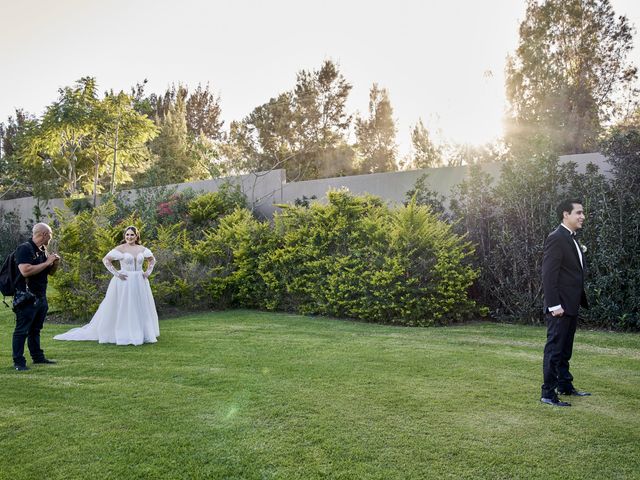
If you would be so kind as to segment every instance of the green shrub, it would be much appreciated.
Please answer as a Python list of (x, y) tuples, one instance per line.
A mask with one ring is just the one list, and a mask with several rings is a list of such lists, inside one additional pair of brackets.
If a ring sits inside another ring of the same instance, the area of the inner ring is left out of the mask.
[(591, 168), (586, 174), (576, 177), (573, 187), (574, 191), (584, 192), (586, 218), (582, 243), (586, 246), (589, 274), (587, 284), (590, 303), (590, 308), (584, 312), (585, 321), (594, 326), (622, 330), (640, 330), (640, 290), (637, 280), (640, 276), (640, 257), (637, 252), (640, 241), (640, 128), (619, 128), (613, 130), (603, 144), (603, 152), (611, 165), (613, 178), (608, 179)]
[(58, 228), (54, 236), (54, 244), (52, 248), (60, 254), (62, 259), (59, 270), (50, 280), (58, 291), (57, 306), (65, 318), (84, 322), (91, 317), (102, 300), (111, 275), (104, 267), (101, 261), (105, 254), (117, 245), (122, 237), (121, 225), (113, 226), (111, 219), (116, 215), (116, 208), (113, 202), (108, 202), (92, 210), (84, 210), (74, 217), (56, 210)]
[(151, 187), (137, 190), (135, 195), (128, 191), (121, 192), (113, 196), (105, 196), (103, 202), (113, 202), (116, 207), (116, 212), (113, 217), (114, 221), (118, 223), (123, 219), (133, 215), (147, 226), (146, 238), (156, 238), (156, 230), (159, 225), (173, 225), (179, 222), (188, 222), (188, 204), (199, 194), (189, 188), (178, 192), (176, 187), (166, 186), (160, 187)]
[(273, 294), (265, 307), (296, 311), (303, 313), (337, 316), (380, 322), (422, 326), (448, 322), (464, 318), (474, 310), (474, 303), (468, 299), (467, 291), (476, 274), (465, 262), (472, 251), (469, 244), (456, 235), (426, 207), (413, 204), (392, 211), (375, 196), (354, 197), (343, 191), (328, 193), (328, 205), (313, 204), (309, 208), (287, 207), (274, 219), (278, 246), (261, 263), (262, 275)]
[(285, 206), (272, 223), (255, 219), (247, 209), (238, 207), (240, 196), (206, 194), (191, 201), (188, 222), (201, 222), (206, 228), (187, 229), (185, 223), (146, 225), (133, 213), (124, 218), (113, 201), (92, 210), (81, 211), (77, 216), (59, 216), (58, 249), (65, 260), (54, 282), (60, 293), (60, 307), (66, 317), (81, 320), (88, 319), (101, 301), (110, 277), (100, 262), (103, 256), (120, 241), (124, 226), (134, 224), (141, 228), (143, 243), (153, 251), (158, 263), (151, 283), (159, 314), (174, 309), (246, 307), (353, 318), (370, 321), (422, 326), (447, 323), (466, 318), (476, 310), (466, 292), (477, 274), (467, 263), (472, 251), (468, 242), (456, 234), (427, 207), (412, 204), (392, 210), (378, 198), (370, 196), (354, 197), (345, 191), (329, 192), (327, 205), (314, 204), (307, 207)]
[(88, 198), (84, 197), (78, 198), (69, 198), (64, 200), (64, 204), (69, 210), (75, 214), (79, 214), (82, 210), (89, 210), (93, 209), (93, 205), (92, 201)]
[(474, 262), (481, 272), (475, 287), (475, 298), (489, 307), (495, 318), (534, 323), (542, 322), (542, 296), (541, 265), (545, 238), (559, 224), (554, 210), (563, 198), (582, 198), (587, 218), (584, 227), (579, 234), (581, 243), (586, 246), (587, 277), (585, 283), (590, 308), (581, 311), (581, 322), (592, 327), (625, 330), (640, 330), (640, 290), (636, 279), (640, 276), (640, 259), (637, 254), (640, 223), (640, 131), (633, 129), (613, 130), (605, 143), (603, 151), (613, 168), (610, 176), (603, 175), (595, 165), (588, 165), (585, 174), (579, 174), (574, 163), (561, 164), (556, 156), (550, 155), (527, 159), (516, 159), (504, 164), (500, 179), (495, 183), (478, 167), (471, 167), (469, 179), (460, 185), (451, 204), (458, 231), (466, 234), (476, 247)]
[(192, 243), (183, 223), (178, 223), (173, 225), (158, 225), (156, 231), (156, 237), (150, 241), (148, 245), (157, 261), (157, 265), (154, 270), (151, 285), (158, 312), (176, 307), (188, 307), (195, 310), (199, 305), (206, 307), (210, 305), (209, 296), (201, 289), (206, 274), (192, 254)]
[(459, 185), (450, 204), (458, 232), (466, 235), (476, 248), (474, 263), (480, 270), (480, 276), (476, 285), (478, 298), (485, 305), (489, 306), (495, 318), (536, 323), (541, 321), (542, 307), (542, 292), (540, 272), (544, 239), (558, 224), (555, 209), (570, 187), (570, 180), (575, 174), (575, 164), (559, 164), (558, 157), (550, 156), (505, 162), (502, 168), (500, 179), (496, 182), (478, 166), (471, 167), (468, 180)]
[(405, 205), (406, 205), (412, 201), (419, 205), (429, 206), (433, 212), (437, 214), (440, 219), (444, 220), (448, 220), (449, 216), (445, 206), (446, 198), (439, 193), (429, 188), (428, 183), (429, 174), (425, 173), (418, 178), (412, 189), (407, 191)]
[(459, 320), (476, 311), (475, 304), (468, 296), (468, 290), (477, 277), (477, 271), (470, 267), (469, 263), (474, 250), (469, 242), (454, 233), (450, 224), (439, 220), (439, 216), (429, 208), (411, 203), (395, 212), (394, 227), (391, 231), (391, 247), (394, 256), (404, 263), (404, 270), (407, 280), (403, 286), (402, 297), (402, 316), (412, 324), (420, 324), (425, 319), (435, 322), (443, 318)]
[(203, 240), (194, 245), (194, 256), (208, 273), (205, 288), (211, 296), (212, 302), (220, 308), (233, 306), (267, 308), (265, 300), (270, 298), (271, 294), (263, 279), (260, 269), (260, 261), (272, 248), (274, 237), (273, 231), (267, 222), (260, 222), (254, 218), (248, 210), (239, 208), (221, 219), (217, 228), (208, 232)]
[(196, 228), (204, 229), (215, 226), (220, 218), (238, 208), (246, 208), (247, 204), (246, 199), (239, 186), (235, 186), (228, 183), (224, 183), (220, 187), (218, 191), (201, 195), (194, 198), (188, 205), (188, 212), (191, 224)]
[(0, 208), (0, 266), (8, 255), (14, 251), (17, 246), (29, 236), (26, 232), (21, 231), (19, 215), (13, 211), (6, 211), (2, 208)]

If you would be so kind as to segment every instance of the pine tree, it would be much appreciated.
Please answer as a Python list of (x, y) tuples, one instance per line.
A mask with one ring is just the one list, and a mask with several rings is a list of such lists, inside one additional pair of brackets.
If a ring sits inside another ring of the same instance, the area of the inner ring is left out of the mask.
[(189, 95), (186, 104), (186, 119), (187, 131), (195, 138), (202, 135), (212, 140), (221, 140), (223, 136), (222, 127), (224, 123), (220, 118), (221, 114), (220, 98), (215, 96), (211, 93), (208, 84), (204, 88), (199, 84), (194, 92)]
[(370, 91), (369, 110), (369, 115), (368, 119), (356, 118), (356, 148), (361, 158), (358, 167), (362, 173), (373, 173), (391, 171), (396, 170), (396, 161), (397, 147), (395, 139), (396, 135), (396, 130), (391, 103), (386, 89), (379, 89), (378, 85), (374, 83)]
[(418, 122), (411, 131), (411, 138), (414, 151), (413, 158), (413, 165), (417, 168), (429, 168), (439, 166), (442, 162), (442, 152), (440, 147), (436, 146), (421, 119)]
[(183, 95), (177, 95), (174, 102), (170, 104), (166, 112), (161, 119), (158, 119), (159, 127), (158, 137), (152, 142), (151, 149), (155, 158), (151, 168), (147, 175), (147, 182), (154, 184), (161, 184), (178, 183), (190, 180), (208, 177), (206, 170), (199, 165), (190, 148), (189, 138), (187, 130), (185, 101)]

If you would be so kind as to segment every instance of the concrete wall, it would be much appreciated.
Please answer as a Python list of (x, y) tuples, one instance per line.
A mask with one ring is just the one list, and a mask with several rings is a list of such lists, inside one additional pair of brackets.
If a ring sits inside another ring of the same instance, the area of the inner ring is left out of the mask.
[[(424, 174), (428, 174), (427, 183), (430, 189), (448, 198), (453, 188), (467, 178), (469, 174), (469, 166), (445, 167), (417, 170), (352, 176), (287, 183), (283, 185), (279, 196), (274, 192), (271, 203), (264, 203), (260, 209), (261, 213), (266, 216), (272, 216), (274, 212), (278, 210), (276, 203), (294, 203), (296, 199), (302, 200), (303, 196), (309, 198), (315, 196), (319, 202), (326, 201), (326, 194), (328, 190), (333, 189), (346, 188), (354, 194), (362, 194), (367, 193), (378, 196), (386, 200), (391, 204), (402, 204), (406, 199), (406, 193), (413, 188), (418, 178)], [(587, 163), (594, 163), (602, 172), (609, 173), (609, 165), (604, 157), (599, 153), (561, 156), (560, 162), (576, 162), (578, 173), (585, 173)], [(482, 165), (483, 171), (487, 173), (495, 180), (499, 179), (501, 164), (495, 163)]]
[(572, 162), (577, 164), (577, 173), (586, 173), (586, 166), (591, 163), (597, 166), (602, 174), (609, 178), (612, 176), (611, 167), (606, 158), (600, 153), (588, 153), (586, 154), (565, 155), (559, 157), (560, 163), (565, 163)]
[[(467, 166), (461, 166), (352, 176), (287, 183), (284, 170), (277, 170), (220, 179), (214, 179), (174, 185), (179, 191), (190, 187), (197, 191), (215, 192), (224, 181), (240, 185), (250, 204), (259, 216), (269, 219), (278, 208), (277, 204), (294, 203), (296, 199), (315, 197), (320, 201), (326, 201), (326, 194), (329, 189), (346, 188), (354, 194), (367, 193), (382, 197), (392, 204), (400, 204), (405, 200), (407, 191), (413, 188), (416, 181), (421, 175), (428, 173), (428, 187), (446, 197), (450, 195), (451, 189), (467, 177), (469, 170)], [(560, 156), (560, 162), (576, 162), (578, 172), (584, 173), (588, 163), (594, 163), (606, 174), (610, 174), (610, 168), (604, 157), (600, 153)], [(15, 211), (19, 214), (23, 224), (33, 219), (33, 208), (36, 204), (35, 198), (29, 197), (19, 199), (0, 201), (0, 209), (7, 211)], [(51, 214), (54, 207), (65, 208), (63, 199), (55, 199), (40, 207), (45, 215)], [(481, 167), (495, 179), (500, 176), (500, 164), (486, 164)], [(125, 192), (135, 197), (136, 189)]]
[[(229, 183), (240, 186), (241, 190), (245, 195), (249, 204), (256, 213), (260, 216), (270, 215), (272, 208), (271, 206), (273, 199), (281, 197), (281, 190), (286, 181), (286, 172), (282, 169), (278, 169), (273, 171), (253, 173), (245, 175), (177, 184), (166, 186), (170, 188), (174, 187), (179, 191), (190, 188), (196, 191), (211, 192), (216, 192), (223, 183)], [(135, 199), (138, 190), (128, 190), (123, 192), (128, 195), (131, 199)]]
[[(285, 181), (285, 171), (281, 169), (267, 172), (254, 173), (240, 176), (185, 183), (173, 185), (167, 185), (167, 189), (174, 187), (179, 191), (189, 188), (199, 191), (210, 192), (217, 191), (220, 185), (225, 182), (240, 185), (242, 191), (246, 196), (248, 201), (259, 215), (264, 215), (263, 211), (272, 212), (271, 202), (274, 195), (280, 197), (280, 191)], [(20, 216), (22, 226), (31, 224), (35, 218), (34, 209), (38, 201), (32, 197), (23, 198), (0, 201), (0, 210), (9, 211), (14, 211)], [(58, 198), (40, 202), (40, 208), (44, 222), (52, 217), (55, 208), (67, 210), (63, 199)], [(138, 190), (127, 190), (120, 192), (132, 200), (136, 198)]]
[[(36, 198), (31, 197), (25, 197), (16, 199), (0, 201), (0, 211), (10, 212), (11, 211), (15, 211), (21, 220), (21, 224), (23, 227), (31, 224), (34, 218), (34, 208), (37, 204)], [(40, 202), (40, 209), (45, 218), (49, 218), (53, 214), (54, 208), (66, 209), (63, 199), (52, 199), (52, 200)]]
[[(378, 196), (386, 200), (391, 204), (402, 204), (406, 199), (407, 192), (413, 188), (418, 178), (428, 173), (427, 183), (431, 189), (449, 198), (453, 187), (463, 181), (468, 176), (469, 168), (461, 165), (461, 167), (449, 167), (373, 174), (305, 181), (285, 184), (282, 189), (282, 196), (278, 199), (274, 198), (274, 203), (294, 203), (296, 199), (309, 198), (314, 196), (320, 201), (326, 201), (326, 193), (331, 189), (345, 188), (355, 194), (370, 194)], [(494, 177), (499, 176), (499, 164), (488, 164), (482, 168)], [(274, 205), (270, 214), (278, 208)]]

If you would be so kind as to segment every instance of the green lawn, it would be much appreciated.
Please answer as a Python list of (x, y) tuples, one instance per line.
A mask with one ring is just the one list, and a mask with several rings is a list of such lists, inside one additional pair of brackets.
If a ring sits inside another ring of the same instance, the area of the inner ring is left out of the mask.
[(0, 319), (0, 479), (197, 479), (201, 478), (256, 479), (440, 479), (444, 478), (601, 479), (640, 478), (640, 335), (581, 331), (577, 335), (572, 368), (579, 388), (591, 390), (595, 396), (573, 400), (573, 407), (562, 409), (539, 404), (544, 329), (511, 325), (477, 324), (448, 328), (411, 329), (289, 315), (239, 311), (193, 315), (161, 321), (160, 343), (135, 347), (52, 341), (52, 336), (69, 328), (62, 325), (46, 325), (42, 342), (48, 356), (59, 361), (57, 366), (34, 366), (30, 372), (18, 373), (11, 368), (10, 342), (14, 319), (3, 306)]

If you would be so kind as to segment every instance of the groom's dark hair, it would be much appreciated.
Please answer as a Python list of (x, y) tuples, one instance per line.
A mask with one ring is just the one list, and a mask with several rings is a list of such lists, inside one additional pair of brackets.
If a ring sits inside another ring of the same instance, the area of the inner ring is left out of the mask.
[(559, 219), (562, 223), (563, 217), (563, 213), (566, 212), (570, 214), (574, 208), (574, 204), (578, 204), (582, 205), (583, 204), (582, 200), (578, 199), (565, 199), (557, 206), (556, 211)]

